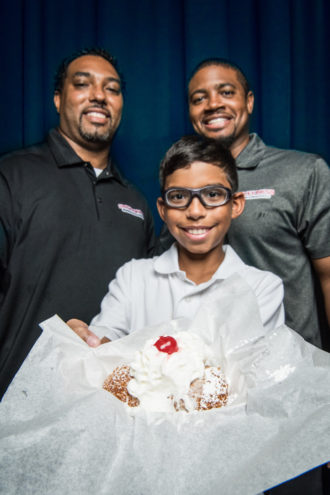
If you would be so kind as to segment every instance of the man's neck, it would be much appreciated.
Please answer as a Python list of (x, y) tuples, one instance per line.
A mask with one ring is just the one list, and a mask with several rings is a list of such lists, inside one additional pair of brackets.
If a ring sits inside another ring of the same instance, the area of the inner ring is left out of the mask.
[(198, 285), (211, 279), (214, 274), (218, 269), (224, 258), (225, 254), (221, 245), (206, 254), (195, 254), (184, 250), (180, 245), (178, 249), (179, 263), (179, 268), (186, 273), (186, 277)]
[(89, 162), (94, 168), (103, 169), (107, 168), (110, 148), (110, 145), (105, 146), (104, 148), (98, 149), (87, 149), (71, 139), (60, 130), (62, 129), (58, 129), (60, 133), (66, 140), (78, 156), (85, 162)]
[(250, 135), (248, 134), (246, 134), (240, 138), (233, 143), (230, 147), (230, 149), (232, 156), (236, 159), (238, 156), (248, 144), (250, 139)]

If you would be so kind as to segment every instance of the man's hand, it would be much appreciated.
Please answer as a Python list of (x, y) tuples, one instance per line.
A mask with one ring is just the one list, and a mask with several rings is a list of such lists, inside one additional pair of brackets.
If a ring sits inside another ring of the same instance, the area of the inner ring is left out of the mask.
[(81, 320), (75, 319), (71, 319), (66, 322), (66, 324), (80, 337), (91, 347), (96, 347), (102, 344), (110, 341), (106, 336), (101, 339), (94, 334), (94, 333), (90, 331), (87, 324)]

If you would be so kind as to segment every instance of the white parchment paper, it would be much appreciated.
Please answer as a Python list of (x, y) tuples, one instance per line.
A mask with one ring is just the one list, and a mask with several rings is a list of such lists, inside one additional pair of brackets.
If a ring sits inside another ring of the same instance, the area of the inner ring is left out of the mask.
[[(285, 326), (265, 335), (254, 296), (238, 276), (225, 281), (218, 300), (203, 307), (192, 321), (174, 320), (152, 328), (147, 328), (122, 339), (95, 349), (90, 348), (73, 333), (57, 315), (42, 323), (43, 333), (19, 371), (0, 405), (0, 494), (47, 494), (184, 495), (254, 495), (330, 460), (330, 355), (307, 343), (297, 334)], [(131, 410), (101, 387), (104, 379), (116, 365), (130, 362), (136, 349), (141, 348), (147, 338), (181, 330), (192, 331), (203, 337), (215, 350), (229, 382), (232, 404), (221, 409), (195, 413), (152, 414)]]

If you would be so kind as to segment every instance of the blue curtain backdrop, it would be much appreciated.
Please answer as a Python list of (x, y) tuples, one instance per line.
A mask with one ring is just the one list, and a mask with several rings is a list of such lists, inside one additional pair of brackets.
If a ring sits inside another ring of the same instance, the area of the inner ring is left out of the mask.
[(114, 151), (124, 173), (142, 189), (153, 207), (158, 193), (158, 164), (163, 154), (172, 142), (183, 134), (192, 131), (187, 116), (186, 91), (187, 80), (192, 69), (202, 58), (217, 56), (229, 58), (241, 65), (251, 82), (256, 95), (256, 104), (252, 126), (268, 144), (316, 152), (324, 156), (330, 163), (330, 136), (328, 131), (330, 102), (329, 74), (330, 24), (330, 0), (69, 0), (68, 0), (1, 0), (0, 13), (1, 24), (0, 37), (1, 69), (0, 154), (42, 140), (49, 128), (56, 125), (57, 117), (52, 101), (54, 72), (61, 58), (80, 48), (90, 46), (104, 46), (117, 57), (127, 83), (123, 121), (115, 141)]

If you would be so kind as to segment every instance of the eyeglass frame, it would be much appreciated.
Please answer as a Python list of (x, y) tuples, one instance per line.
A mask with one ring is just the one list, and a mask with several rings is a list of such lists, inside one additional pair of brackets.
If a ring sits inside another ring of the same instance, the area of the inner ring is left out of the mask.
[[(167, 206), (171, 208), (180, 209), (185, 209), (189, 207), (194, 197), (198, 197), (199, 200), (204, 207), (209, 208), (213, 208), (225, 205), (231, 200), (235, 193), (232, 192), (232, 190), (224, 186), (214, 184), (216, 185), (210, 185), (199, 188), (172, 187), (167, 189), (162, 192), (162, 198)], [(227, 197), (224, 202), (218, 205), (208, 205), (204, 200), (201, 195), (201, 191), (210, 188), (214, 188), (216, 187), (222, 189), (226, 191)], [(172, 191), (178, 191), (176, 190), (183, 191), (188, 191), (190, 194), (190, 198), (185, 206), (176, 206), (169, 204), (167, 198), (167, 194)]]

